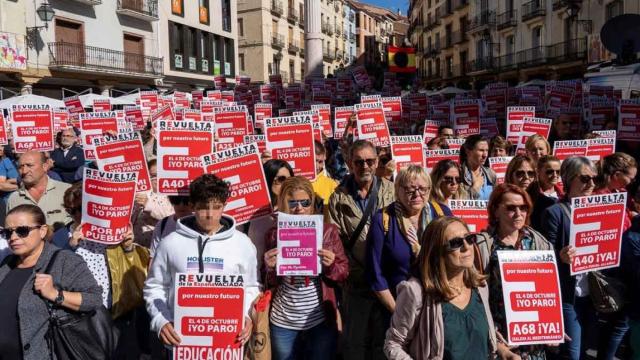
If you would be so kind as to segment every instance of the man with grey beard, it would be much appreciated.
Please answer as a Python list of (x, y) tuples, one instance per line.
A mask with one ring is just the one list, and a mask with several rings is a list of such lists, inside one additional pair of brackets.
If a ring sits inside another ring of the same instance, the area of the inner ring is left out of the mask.
[(52, 170), (59, 175), (64, 182), (69, 183), (73, 183), (75, 174), (78, 168), (84, 165), (85, 160), (84, 156), (83, 149), (77, 145), (77, 136), (74, 128), (68, 128), (61, 131), (59, 143), (60, 147), (55, 149), (51, 154), (51, 160), (53, 161), (54, 165)]
[(345, 339), (343, 358), (348, 359), (385, 359), (383, 349), (385, 334), (391, 315), (377, 299), (365, 278), (365, 252), (368, 231), (372, 216), (380, 209), (386, 207), (395, 200), (393, 183), (374, 175), (378, 166), (377, 150), (373, 144), (365, 140), (357, 140), (350, 147), (347, 160), (350, 169), (350, 173), (335, 191), (329, 202), (330, 221), (338, 226), (343, 244), (350, 261), (350, 272), (343, 294), (343, 309), (342, 313), (345, 318), (344, 341)]

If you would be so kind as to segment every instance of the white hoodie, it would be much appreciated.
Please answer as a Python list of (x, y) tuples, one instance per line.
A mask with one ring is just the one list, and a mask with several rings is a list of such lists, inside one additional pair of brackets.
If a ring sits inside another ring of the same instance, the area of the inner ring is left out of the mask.
[(199, 266), (198, 238), (202, 236), (202, 241), (206, 243), (202, 255), (203, 264), (205, 273), (243, 274), (244, 278), (245, 293), (244, 300), (245, 310), (248, 316), (251, 305), (259, 293), (258, 272), (255, 246), (246, 235), (236, 230), (234, 219), (224, 214), (222, 220), (223, 230), (212, 236), (204, 235), (195, 230), (195, 218), (192, 214), (177, 221), (176, 231), (170, 234), (161, 241), (156, 251), (143, 291), (147, 310), (151, 317), (151, 330), (158, 333), (166, 323), (173, 321), (174, 292), (175, 274), (187, 272), (198, 273)]

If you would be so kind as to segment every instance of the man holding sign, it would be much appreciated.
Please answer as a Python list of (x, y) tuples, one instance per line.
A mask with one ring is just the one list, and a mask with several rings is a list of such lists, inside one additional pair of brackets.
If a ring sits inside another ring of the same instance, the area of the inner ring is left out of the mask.
[[(235, 222), (233, 218), (222, 213), (229, 196), (229, 185), (214, 175), (206, 174), (194, 180), (189, 187), (189, 199), (195, 214), (178, 220), (175, 231), (161, 241), (156, 251), (144, 289), (144, 296), (151, 319), (151, 329), (159, 334), (160, 339), (165, 345), (180, 346), (185, 333), (179, 333), (174, 328), (174, 298), (176, 294), (176, 274), (181, 273), (218, 274), (222, 277), (233, 274), (241, 277), (244, 288), (243, 308), (245, 312), (245, 323), (235, 339), (243, 344), (250, 338), (252, 323), (248, 315), (252, 303), (259, 293), (259, 286), (257, 275), (256, 249), (249, 238), (235, 229)], [(190, 333), (190, 336), (197, 336), (197, 333)]]

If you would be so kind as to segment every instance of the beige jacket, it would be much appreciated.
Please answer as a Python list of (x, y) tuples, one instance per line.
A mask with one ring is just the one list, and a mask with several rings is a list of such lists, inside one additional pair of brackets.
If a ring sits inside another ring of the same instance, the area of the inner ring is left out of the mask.
[[(351, 252), (348, 250), (348, 243), (351, 235), (357, 227), (363, 215), (362, 212), (349, 192), (348, 180), (344, 180), (329, 199), (329, 218), (330, 222), (337, 225), (345, 251), (349, 258), (350, 264), (350, 274), (347, 282), (349, 287), (353, 289), (361, 289), (369, 291), (370, 287), (364, 278), (364, 271), (366, 242), (370, 221), (365, 225), (360, 235), (356, 241)], [(395, 193), (393, 183), (381, 178), (377, 179), (382, 182), (379, 185), (377, 208), (383, 208), (395, 201)], [(375, 214), (377, 209), (371, 213)]]
[[(441, 302), (435, 302), (430, 298), (424, 298), (422, 286), (417, 278), (413, 277), (400, 283), (397, 288), (398, 295), (396, 301), (396, 309), (392, 317), (390, 327), (387, 331), (384, 347), (384, 352), (389, 360), (407, 360), (411, 359), (420, 360), (443, 360), (444, 348), (444, 327)], [(489, 339), (491, 352), (495, 354), (497, 347), (496, 333), (489, 307), (487, 286), (477, 288), (485, 308), (489, 329)]]

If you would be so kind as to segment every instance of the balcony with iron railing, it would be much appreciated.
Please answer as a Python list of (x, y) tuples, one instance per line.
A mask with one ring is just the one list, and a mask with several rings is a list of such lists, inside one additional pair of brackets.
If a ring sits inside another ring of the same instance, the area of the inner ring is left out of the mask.
[(467, 30), (469, 33), (473, 33), (477, 32), (482, 31), (488, 28), (496, 25), (496, 15), (494, 11), (485, 11), (478, 15), (473, 17), (468, 21)]
[(285, 44), (284, 36), (280, 34), (272, 34), (271, 42), (271, 46), (274, 48), (279, 49), (283, 49)]
[(509, 53), (504, 55), (500, 56), (495, 59), (495, 63), (498, 68), (501, 72), (503, 71), (507, 71), (515, 69), (518, 67), (517, 58), (516, 54), (512, 53)]
[(294, 54), (298, 52), (300, 49), (299, 44), (297, 40), (290, 40), (288, 43), (288, 50), (289, 52)]
[(508, 28), (517, 26), (517, 11), (515, 10), (510, 10), (497, 15), (496, 24), (497, 22), (497, 29), (500, 30), (506, 29)]
[(281, 1), (273, 0), (271, 2), (271, 6), (270, 10), (272, 14), (278, 17), (282, 16), (284, 12), (284, 9)]
[(555, 63), (560, 63), (587, 59), (587, 38), (579, 38), (551, 45), (547, 49), (547, 61)]
[(526, 3), (522, 4), (522, 20), (523, 22), (537, 18), (546, 16), (546, 0), (533, 0)]
[(439, 43), (434, 45), (429, 46), (426, 48), (425, 55), (428, 57), (436, 57), (440, 52), (441, 51)]
[(48, 46), (50, 60), (49, 65), (50, 69), (73, 72), (109, 74), (126, 77), (159, 78), (163, 77), (163, 59), (139, 54), (122, 52), (109, 49), (64, 42), (50, 42)]
[(155, 21), (159, 20), (158, 13), (158, 4), (157, 0), (118, 0), (116, 12), (121, 15), (125, 15), (147, 21)]
[(469, 73), (491, 71), (495, 70), (495, 62), (493, 57), (489, 56), (490, 57), (485, 57), (477, 59), (470, 61), (467, 65), (467, 69)]
[(537, 46), (535, 47), (519, 51), (517, 54), (517, 59), (519, 67), (528, 67), (540, 65), (546, 63), (547, 46)]
[(299, 19), (298, 10), (294, 8), (290, 7), (288, 9), (287, 18), (290, 22), (294, 23), (298, 21)]
[(466, 75), (464, 74), (465, 67), (458, 64), (456, 65), (448, 66), (444, 66), (442, 71), (443, 77), (443, 79), (451, 79)]
[(453, 0), (453, 4), (454, 10), (459, 10), (469, 5), (469, 0)]

